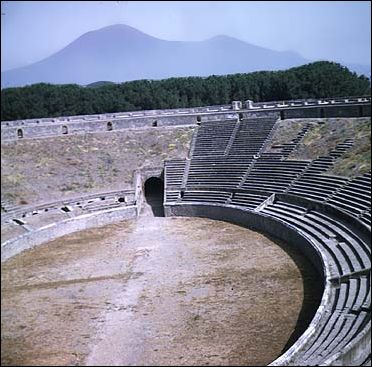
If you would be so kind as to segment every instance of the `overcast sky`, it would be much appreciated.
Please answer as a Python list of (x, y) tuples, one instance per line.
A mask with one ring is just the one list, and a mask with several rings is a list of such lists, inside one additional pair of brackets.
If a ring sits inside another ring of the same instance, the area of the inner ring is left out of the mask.
[(86, 32), (114, 24), (127, 24), (153, 36), (168, 40), (202, 40), (221, 34), (232, 36), (253, 44), (277, 50), (292, 50), (311, 60), (324, 59), (347, 63), (370, 64), (371, 54), (371, 1), (288, 1), (250, 1), (244, 2), (220, 1), (182, 1), (176, 2), (106, 1), (1, 1), (1, 71), (26, 65), (40, 60), (59, 50)]

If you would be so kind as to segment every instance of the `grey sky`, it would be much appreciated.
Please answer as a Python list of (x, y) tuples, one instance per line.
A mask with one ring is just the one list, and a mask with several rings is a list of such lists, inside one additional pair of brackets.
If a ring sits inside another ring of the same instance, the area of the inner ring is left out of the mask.
[(325, 59), (348, 63), (370, 64), (371, 54), (371, 3), (367, 1), (287, 1), (250, 1), (244, 2), (220, 1), (182, 1), (178, 2), (105, 1), (2, 1), (1, 42), (1, 71), (25, 65), (42, 59), (59, 50), (84, 33), (96, 29), (113, 24), (124, 23), (156, 37), (168, 40), (202, 40), (221, 34), (232, 36), (253, 44), (277, 50), (291, 50), (296, 51), (306, 58), (314, 60)]

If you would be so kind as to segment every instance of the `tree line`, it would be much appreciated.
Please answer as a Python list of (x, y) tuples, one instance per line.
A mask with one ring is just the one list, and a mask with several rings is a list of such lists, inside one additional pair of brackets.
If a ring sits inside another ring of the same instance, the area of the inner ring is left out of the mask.
[(222, 76), (196, 77), (183, 77), (160, 80), (142, 80), (126, 82), (118, 84), (107, 82), (99, 82), (86, 86), (81, 86), (74, 84), (55, 85), (42, 83), (16, 88), (6, 88), (1, 91), (1, 121), (21, 119), (120, 112), (138, 110), (182, 108), (212, 105), (228, 104), (233, 100), (252, 100), (256, 102), (294, 99), (354, 96), (370, 94), (370, 80), (364, 76), (359, 76), (340, 64), (322, 61), (316, 62), (282, 71), (265, 71), (234, 74)]

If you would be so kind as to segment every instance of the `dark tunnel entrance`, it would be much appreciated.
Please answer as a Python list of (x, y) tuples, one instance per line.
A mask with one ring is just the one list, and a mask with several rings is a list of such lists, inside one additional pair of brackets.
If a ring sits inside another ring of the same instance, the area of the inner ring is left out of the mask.
[(152, 211), (155, 217), (164, 217), (164, 209), (163, 205), (164, 193), (164, 183), (162, 179), (156, 177), (152, 177), (147, 179), (144, 186), (144, 192), (147, 203), (151, 206)]

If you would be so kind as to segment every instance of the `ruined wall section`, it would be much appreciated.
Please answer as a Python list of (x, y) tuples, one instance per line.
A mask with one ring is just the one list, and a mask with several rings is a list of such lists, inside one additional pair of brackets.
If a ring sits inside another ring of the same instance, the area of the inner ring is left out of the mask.
[(230, 111), (215, 113), (215, 112), (183, 114), (182, 115), (177, 112), (148, 116), (144, 113), (134, 114), (122, 117), (110, 118), (106, 116), (98, 118), (89, 118), (85, 117), (79, 118), (70, 118), (30, 120), (22, 120), (5, 122), (1, 122), (1, 137), (2, 141), (48, 137), (66, 135), (73, 135), (90, 133), (115, 132), (124, 130), (145, 128), (168, 127), (191, 125), (196, 126), (198, 122), (222, 119), (234, 119), (238, 118), (238, 114)]

